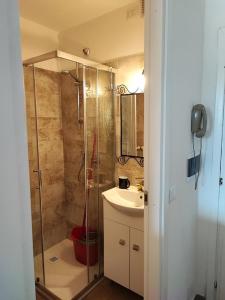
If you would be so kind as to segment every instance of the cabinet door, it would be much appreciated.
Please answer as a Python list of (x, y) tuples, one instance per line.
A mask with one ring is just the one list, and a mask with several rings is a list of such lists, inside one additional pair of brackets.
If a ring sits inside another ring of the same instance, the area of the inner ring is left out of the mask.
[(138, 294), (143, 296), (144, 292), (144, 234), (142, 231), (135, 229), (131, 228), (130, 231), (130, 289)]
[(105, 276), (122, 285), (125, 287), (129, 288), (129, 227), (112, 221), (104, 218), (104, 272)]

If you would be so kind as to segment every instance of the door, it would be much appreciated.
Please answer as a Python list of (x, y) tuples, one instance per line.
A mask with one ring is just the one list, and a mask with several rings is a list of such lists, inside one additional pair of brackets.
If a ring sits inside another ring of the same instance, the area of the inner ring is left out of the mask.
[[(216, 256), (217, 254), (216, 261), (216, 269), (215, 290), (215, 300), (221, 300), (225, 299), (225, 254), (224, 256), (225, 250), (225, 186), (224, 182), (225, 178), (225, 129), (224, 114), (223, 110), (223, 127), (221, 139), (221, 146), (220, 169), (219, 189), (218, 214), (218, 220), (217, 235)], [(223, 109), (224, 110), (225, 106)]]
[(105, 276), (122, 285), (127, 288), (129, 288), (129, 227), (104, 218), (104, 272)]
[(130, 289), (136, 293), (143, 296), (144, 290), (144, 232), (136, 229), (131, 228), (130, 231)]
[(90, 237), (90, 240), (93, 240), (93, 246), (87, 247), (88, 266), (88, 279), (89, 283), (99, 277), (99, 228), (99, 187), (98, 183), (99, 177), (99, 161), (98, 138), (98, 106), (97, 87), (98, 73), (97, 69), (89, 67), (84, 67), (84, 84), (85, 96), (84, 107), (84, 124), (85, 128), (84, 130), (85, 152), (85, 193), (86, 213), (85, 220), (87, 233), (87, 237)]
[(91, 253), (92, 249), (88, 247), (89, 264), (88, 273), (89, 282), (103, 275), (104, 270), (103, 265), (103, 206), (101, 193), (114, 186), (114, 149), (113, 145), (114, 141), (114, 126), (113, 103), (113, 96), (112, 91), (110, 88), (114, 80), (113, 74), (109, 72), (89, 67), (85, 67), (84, 72), (85, 107), (85, 128), (84, 137), (85, 143), (86, 189), (85, 193), (86, 199), (86, 222), (88, 230), (92, 231), (96, 236), (96, 241), (98, 249), (97, 253), (98, 257), (95, 263), (91, 262), (93, 254)]
[(28, 67), (24, 67), (24, 83), (26, 99), (26, 112), (27, 130), (28, 144), (29, 164), (30, 186), (30, 191), (32, 214), (32, 222), (33, 242), (34, 264), (35, 274), (35, 278), (36, 282), (43, 284), (45, 283), (44, 260), (43, 253), (43, 228), (41, 197), (41, 180), (40, 165), (38, 149), (38, 140), (37, 117), (37, 110), (35, 90), (35, 70), (33, 65)]

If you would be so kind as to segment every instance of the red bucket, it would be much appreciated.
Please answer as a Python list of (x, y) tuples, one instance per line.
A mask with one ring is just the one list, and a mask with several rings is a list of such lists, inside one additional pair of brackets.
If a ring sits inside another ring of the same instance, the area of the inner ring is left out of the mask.
[(83, 264), (86, 265), (88, 264), (88, 254), (89, 256), (89, 265), (92, 266), (96, 264), (98, 260), (98, 249), (97, 236), (97, 232), (93, 230), (89, 229), (90, 230), (86, 230), (86, 227), (82, 226), (83, 227), (75, 227), (72, 231), (71, 236), (72, 242), (73, 240), (74, 250), (75, 256), (77, 260), (78, 261)]

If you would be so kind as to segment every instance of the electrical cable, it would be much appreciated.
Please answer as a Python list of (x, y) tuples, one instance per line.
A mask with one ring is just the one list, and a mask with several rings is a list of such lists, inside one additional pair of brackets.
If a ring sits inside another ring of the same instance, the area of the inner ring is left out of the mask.
[(194, 164), (195, 174), (195, 190), (197, 190), (199, 177), (200, 175), (201, 160), (202, 150), (202, 136), (200, 139), (200, 145), (199, 162), (198, 171), (197, 171), (196, 154), (195, 146), (194, 133), (192, 135), (192, 144), (193, 150), (194, 162), (195, 166)]
[(200, 174), (201, 162), (202, 146), (202, 136), (200, 139), (200, 150), (199, 159), (199, 163), (198, 172), (196, 178), (197, 176), (195, 183), (195, 190), (197, 190), (199, 177)]
[[(196, 159), (195, 146), (194, 137), (194, 133), (192, 133), (192, 146), (193, 150), (194, 162), (195, 164), (194, 169), (196, 170)], [(196, 181), (197, 179), (196, 172), (195, 173), (195, 188), (196, 186)]]

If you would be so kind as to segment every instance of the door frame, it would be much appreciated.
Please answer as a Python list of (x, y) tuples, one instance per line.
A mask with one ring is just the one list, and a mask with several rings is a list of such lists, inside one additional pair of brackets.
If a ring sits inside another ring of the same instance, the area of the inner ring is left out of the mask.
[[(149, 205), (145, 207), (145, 270), (144, 274), (145, 288), (145, 300), (155, 299), (154, 300), (166, 299), (166, 282), (167, 278), (166, 267), (166, 233), (164, 232), (165, 216), (166, 215), (164, 206), (166, 180), (165, 182), (165, 147), (166, 143), (165, 132), (165, 116), (164, 78), (166, 62), (164, 61), (165, 53), (166, 27), (165, 23), (166, 17), (166, 4), (168, 0), (145, 0), (145, 75), (146, 79), (145, 96), (145, 129), (145, 187), (149, 194)], [(18, 213), (25, 216), (24, 223), (29, 225), (24, 232), (24, 240), (28, 241), (25, 245), (23, 250), (29, 258), (29, 264), (26, 263), (26, 271), (24, 274), (28, 279), (24, 284), (27, 288), (30, 296), (29, 299), (34, 299), (33, 268), (31, 261), (32, 254), (31, 219), (30, 214), (28, 172), (28, 160), (26, 142), (25, 109), (23, 101), (22, 67), (20, 55), (19, 26), (19, 9), (17, 1), (11, 1), (3, 0), (4, 9), (0, 12), (0, 16), (4, 19), (3, 38), (2, 42), (12, 45), (9, 59), (7, 59), (5, 68), (13, 66), (13, 70), (10, 74), (10, 79), (16, 82), (19, 91), (13, 101), (17, 110), (20, 114), (20, 119), (15, 123), (18, 118), (10, 119), (2, 125), (5, 128), (13, 124), (22, 136), (22, 140), (17, 139), (16, 142), (19, 147), (21, 155), (20, 164), (15, 166), (15, 174), (20, 174), (21, 165), (25, 174), (21, 177), (17, 175), (20, 181), (20, 186), (24, 186), (26, 190), (26, 205), (22, 206), (18, 209)], [(17, 195), (22, 204), (24, 200), (23, 195)], [(22, 227), (18, 221), (18, 228), (25, 228), (23, 223)], [(10, 23), (5, 21), (5, 17), (9, 17)], [(10, 107), (12, 114), (15, 108)], [(7, 258), (10, 264), (11, 257)], [(9, 231), (8, 235), (15, 233)], [(21, 278), (21, 273), (16, 277)], [(15, 247), (15, 253), (17, 256), (17, 250)], [(18, 291), (18, 298), (21, 292)]]
[[(225, 291), (225, 285), (224, 281), (225, 267), (224, 253), (225, 235), (224, 227), (225, 221), (225, 201), (223, 200), (225, 197), (225, 191), (223, 181), (222, 184), (218, 184), (219, 186), (218, 199), (218, 203), (217, 232), (216, 237), (215, 264), (216, 262), (215, 269), (215, 278), (217, 287), (215, 290), (215, 300), (224, 299)], [(225, 107), (224, 103), (225, 97), (225, 93), (223, 93), (223, 114), (222, 129), (221, 142), (220, 165), (220, 172), (219, 176), (223, 179), (225, 178), (225, 170), (224, 166), (225, 160), (225, 139), (224, 141), (225, 135), (225, 130), (224, 113)], [(223, 92), (225, 87), (225, 82), (223, 86)], [(225, 74), (225, 68), (224, 71)], [(220, 183), (220, 178), (219, 181)]]
[(218, 46), (217, 75), (216, 98), (215, 106), (214, 123), (214, 136), (212, 171), (211, 181), (212, 185), (212, 197), (213, 201), (216, 201), (215, 207), (215, 211), (213, 217), (216, 221), (213, 229), (215, 236), (213, 240), (211, 245), (208, 245), (209, 250), (207, 262), (207, 289), (207, 299), (216, 299), (216, 291), (214, 287), (214, 281), (217, 280), (217, 256), (218, 252), (217, 245), (217, 227), (219, 222), (225, 222), (225, 216), (223, 217), (220, 213), (221, 202), (220, 195), (220, 184), (219, 186), (220, 171), (221, 151), (223, 130), (225, 130), (225, 124), (223, 121), (224, 99), (225, 77), (225, 27), (219, 29), (218, 34)]
[(145, 185), (145, 189), (148, 193), (148, 206), (145, 206), (145, 215), (144, 238), (145, 247), (144, 296), (144, 300), (165, 300), (167, 297), (167, 244), (166, 219), (167, 211), (166, 200), (166, 169), (165, 165), (166, 155), (166, 138), (165, 134), (166, 130), (165, 126), (166, 122), (166, 98), (164, 93), (165, 87), (166, 59), (165, 61), (167, 30), (167, 0), (145, 0), (145, 64), (144, 68), (145, 72), (145, 114), (144, 131), (145, 145), (144, 150), (145, 164), (144, 169)]

